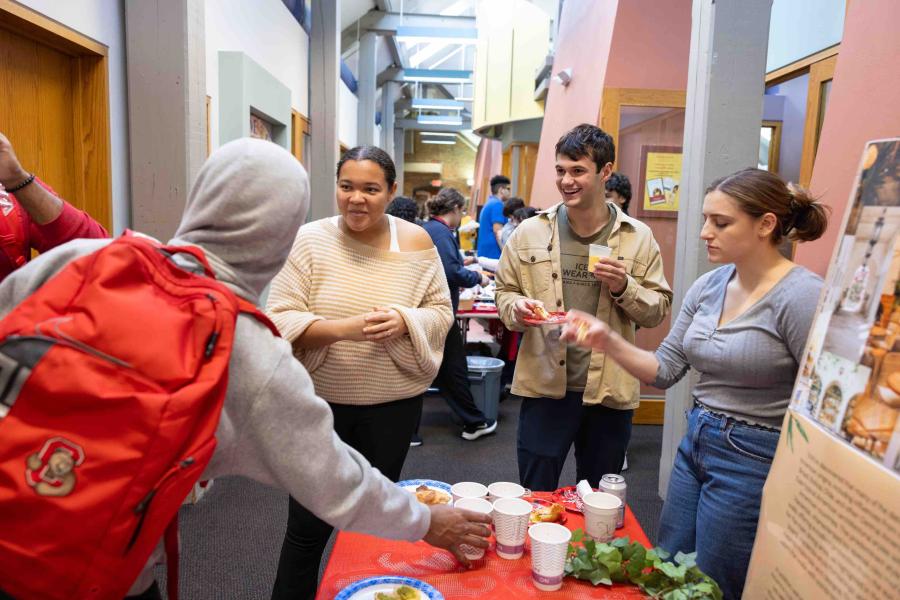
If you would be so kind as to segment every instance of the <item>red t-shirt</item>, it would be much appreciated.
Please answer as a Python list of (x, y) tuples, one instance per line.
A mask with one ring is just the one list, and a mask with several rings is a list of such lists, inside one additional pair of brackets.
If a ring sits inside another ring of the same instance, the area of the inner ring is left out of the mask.
[[(30, 259), (32, 249), (44, 252), (71, 240), (81, 238), (105, 238), (110, 237), (106, 230), (86, 213), (63, 201), (63, 210), (57, 218), (43, 225), (35, 223), (10, 192), (7, 202), (0, 201), (0, 281), (16, 269), (22, 266)], [(36, 182), (55, 195), (55, 191), (37, 179)]]

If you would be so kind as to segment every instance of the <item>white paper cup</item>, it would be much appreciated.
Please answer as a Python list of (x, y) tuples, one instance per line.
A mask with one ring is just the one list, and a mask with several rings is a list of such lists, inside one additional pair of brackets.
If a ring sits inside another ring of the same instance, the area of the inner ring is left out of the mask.
[[(460, 498), (454, 502), (454, 507), (488, 515), (492, 514), (493, 507), (491, 503), (482, 498)], [(478, 548), (465, 544), (461, 544), (460, 548), (468, 559), (472, 560), (476, 560), (480, 559), (484, 556), (485, 552), (483, 548)]]
[(593, 272), (595, 265), (601, 257), (606, 258), (611, 256), (611, 248), (607, 246), (598, 244), (589, 244), (589, 252), (588, 271)]
[(599, 542), (609, 542), (614, 536), (618, 515), (622, 503), (620, 499), (614, 495), (602, 492), (593, 492), (582, 497), (583, 502), (585, 522), (585, 530), (588, 536)]
[(488, 492), (488, 488), (482, 484), (475, 482), (460, 482), (451, 486), (450, 490), (454, 502), (463, 498), (486, 498)]
[(518, 484), (510, 482), (496, 482), (491, 484), (487, 487), (488, 495), (488, 500), (493, 501), (503, 498), (521, 498), (525, 496), (527, 491), (525, 488)]
[(501, 498), (494, 502), (492, 512), (496, 538), (496, 552), (502, 559), (518, 559), (523, 555), (528, 526), (532, 509), (532, 504), (520, 498)]
[(564, 526), (553, 523), (538, 523), (531, 526), (528, 532), (531, 543), (532, 569), (533, 584), (540, 590), (545, 591), (556, 591), (562, 586), (564, 567), (568, 550), (568, 543), (571, 538), (571, 532)]

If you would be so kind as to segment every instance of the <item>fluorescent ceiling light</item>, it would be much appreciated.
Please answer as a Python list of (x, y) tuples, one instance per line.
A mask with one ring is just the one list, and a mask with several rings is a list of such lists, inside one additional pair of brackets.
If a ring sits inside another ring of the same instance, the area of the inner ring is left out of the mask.
[(421, 135), (425, 136), (442, 137), (450, 137), (455, 138), (457, 134), (456, 132), (442, 132), (420, 131)]
[(453, 110), (460, 111), (465, 107), (463, 103), (456, 100), (449, 99), (429, 98), (413, 98), (410, 106), (414, 109), (423, 110)]
[(473, 28), (422, 27), (413, 27), (401, 26), (397, 28), (395, 39), (399, 42), (413, 44), (439, 42), (454, 44), (472, 45), (477, 44), (477, 29)]
[(456, 140), (441, 140), (435, 139), (431, 140), (422, 138), (420, 142), (427, 144), (432, 144), (451, 145), (456, 144)]
[(436, 83), (469, 83), (471, 79), (471, 71), (467, 70), (412, 69), (404, 69), (403, 74), (404, 81), (409, 82)]
[(427, 125), (462, 125), (462, 118), (458, 115), (419, 115), (416, 121), (420, 124)]

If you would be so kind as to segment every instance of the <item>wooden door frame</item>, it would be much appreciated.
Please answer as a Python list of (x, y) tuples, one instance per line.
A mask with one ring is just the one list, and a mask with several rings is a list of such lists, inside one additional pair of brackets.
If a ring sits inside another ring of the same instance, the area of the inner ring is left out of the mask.
[(298, 111), (291, 109), (291, 125), (292, 129), (291, 140), (291, 153), (303, 164), (303, 154), (304, 150), (303, 139), (304, 134), (310, 133), (310, 123), (308, 118)]
[(817, 148), (817, 133), (820, 113), (823, 109), (822, 102), (822, 90), (823, 84), (833, 79), (838, 56), (835, 54), (810, 65), (809, 72), (809, 83), (807, 99), (799, 181), (800, 185), (806, 187), (810, 185)]
[[(601, 108), (598, 116), (599, 126), (613, 138), (614, 144), (618, 147), (620, 132), (620, 112), (622, 106), (686, 108), (686, 91), (678, 90), (630, 88), (605, 88), (602, 95)], [(665, 407), (665, 400), (657, 398), (641, 398), (639, 406), (634, 412), (633, 423), (642, 424), (662, 425), (664, 421)]]
[(28, 38), (72, 57), (74, 90), (72, 119), (75, 143), (72, 159), (76, 164), (75, 196), (67, 199), (86, 208), (93, 218), (112, 232), (111, 178), (108, 73), (108, 47), (33, 10), (10, 0), (0, 0), (0, 26), (15, 34)]
[(666, 107), (676, 109), (686, 107), (686, 91), (678, 90), (629, 88), (605, 88), (602, 95), (601, 108), (598, 117), (599, 127), (613, 138), (614, 143), (618, 148), (618, 141), (620, 133), (620, 111), (622, 106), (657, 107)]
[(770, 172), (776, 174), (779, 172), (778, 166), (780, 158), (780, 152), (781, 132), (783, 125), (782, 121), (763, 120), (762, 127), (767, 127), (773, 129), (772, 138), (770, 142), (768, 157), (770, 169)]

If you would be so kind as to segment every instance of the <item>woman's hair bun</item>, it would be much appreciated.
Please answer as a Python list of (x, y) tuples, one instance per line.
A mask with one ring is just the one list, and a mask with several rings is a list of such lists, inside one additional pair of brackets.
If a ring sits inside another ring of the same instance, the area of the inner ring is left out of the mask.
[(790, 205), (791, 209), (790, 226), (786, 233), (790, 239), (800, 241), (811, 241), (820, 238), (826, 230), (831, 209), (814, 198), (808, 189), (790, 182), (786, 184), (791, 196)]

